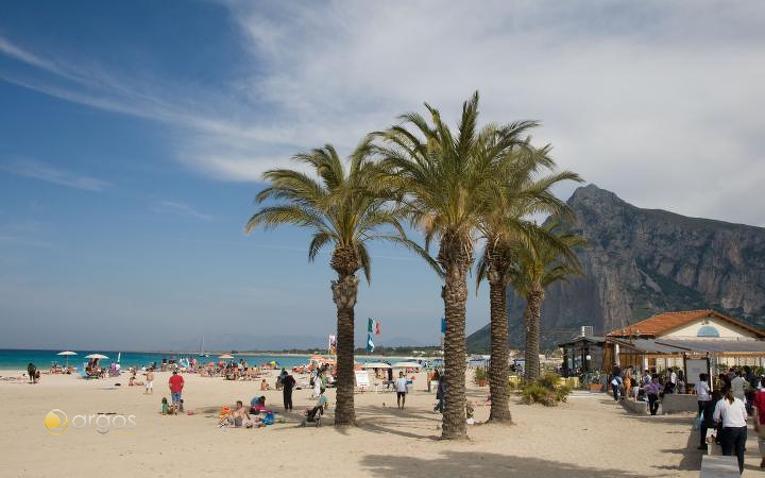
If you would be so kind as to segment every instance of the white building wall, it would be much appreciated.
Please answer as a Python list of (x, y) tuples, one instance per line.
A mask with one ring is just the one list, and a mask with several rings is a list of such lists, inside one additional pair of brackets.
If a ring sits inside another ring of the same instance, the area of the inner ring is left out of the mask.
[(690, 324), (685, 325), (660, 336), (660, 338), (671, 339), (683, 339), (716, 340), (719, 338), (713, 337), (698, 337), (698, 333), (700, 328), (707, 325), (715, 327), (718, 331), (720, 335), (719, 339), (723, 339), (756, 340), (756, 336), (747, 330), (713, 317), (709, 317), (700, 319)]

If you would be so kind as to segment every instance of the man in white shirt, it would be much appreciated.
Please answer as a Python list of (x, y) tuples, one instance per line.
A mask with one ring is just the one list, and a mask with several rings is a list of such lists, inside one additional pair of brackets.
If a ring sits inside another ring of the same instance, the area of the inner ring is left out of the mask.
[(399, 372), (399, 378), (395, 382), (395, 387), (397, 395), (397, 405), (399, 409), (403, 409), (405, 404), (405, 400), (407, 391), (407, 380), (403, 372)]
[(746, 403), (746, 392), (749, 387), (749, 384), (740, 371), (736, 375), (731, 382), (731, 389), (734, 397), (739, 399)]
[(704, 403), (711, 400), (710, 388), (708, 383), (709, 377), (707, 373), (703, 373), (699, 375), (699, 380), (695, 387), (696, 389), (699, 410), (700, 415), (704, 407)]
[(740, 472), (743, 472), (745, 446), (747, 437), (747, 413), (745, 405), (743, 401), (733, 396), (730, 390), (715, 406), (713, 420), (718, 423), (722, 421), (723, 432), (721, 438), (722, 451), (724, 456), (731, 456), (735, 451), (738, 461)]

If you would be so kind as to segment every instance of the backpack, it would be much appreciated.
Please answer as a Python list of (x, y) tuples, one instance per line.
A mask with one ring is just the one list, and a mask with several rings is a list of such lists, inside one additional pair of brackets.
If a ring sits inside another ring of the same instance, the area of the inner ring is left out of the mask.
[(274, 421), (274, 416), (273, 412), (268, 412), (262, 420), (263, 425), (273, 425), (275, 420)]

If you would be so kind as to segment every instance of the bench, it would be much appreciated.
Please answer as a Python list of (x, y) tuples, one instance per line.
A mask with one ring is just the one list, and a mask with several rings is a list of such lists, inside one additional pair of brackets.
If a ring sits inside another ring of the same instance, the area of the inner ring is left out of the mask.
[(697, 412), (698, 408), (697, 400), (699, 396), (688, 394), (665, 394), (661, 401), (662, 414), (668, 414), (682, 412)]
[(700, 478), (738, 478), (740, 477), (737, 459), (735, 456), (717, 456), (703, 455), (702, 460), (700, 474)]
[(644, 415), (648, 413), (648, 403), (641, 400), (637, 401), (630, 398), (625, 398), (620, 400), (621, 404), (627, 411), (631, 413)]

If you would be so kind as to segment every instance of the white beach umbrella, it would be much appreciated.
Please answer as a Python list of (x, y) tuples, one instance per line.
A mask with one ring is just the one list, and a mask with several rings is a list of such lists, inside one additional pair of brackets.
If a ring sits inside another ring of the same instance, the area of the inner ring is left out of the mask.
[(109, 357), (101, 354), (91, 354), (86, 356), (85, 357), (85, 358), (90, 359), (109, 359)]
[(391, 367), (395, 369), (400, 368), (408, 369), (409, 368), (418, 368), (416, 369), (422, 368), (420, 364), (416, 362), (395, 362)]
[(367, 369), (390, 369), (391, 365), (381, 362), (371, 362), (367, 363), (363, 363), (362, 368)]
[(68, 369), (68, 357), (71, 356), (77, 355), (77, 353), (73, 351), (63, 351), (59, 353), (56, 355), (61, 356), (65, 356), (66, 358), (66, 365), (65, 365)]

